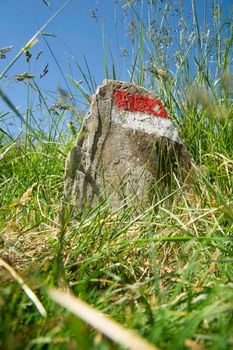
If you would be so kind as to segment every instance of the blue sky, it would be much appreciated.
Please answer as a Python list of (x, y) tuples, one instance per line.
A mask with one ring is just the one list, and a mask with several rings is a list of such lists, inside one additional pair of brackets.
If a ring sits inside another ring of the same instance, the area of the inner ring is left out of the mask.
[[(86, 56), (90, 69), (95, 75), (98, 82), (104, 79), (103, 65), (102, 44), (102, 26), (99, 19), (97, 23), (91, 18), (91, 10), (98, 8), (98, 15), (103, 12), (104, 18), (104, 28), (110, 40), (114, 37), (114, 10), (113, 1), (105, 0), (98, 1), (94, 0), (81, 1), (73, 0), (62, 12), (44, 31), (55, 34), (57, 37), (46, 37), (49, 44), (61, 67), (64, 74), (69, 74), (69, 60), (72, 64), (72, 56), (82, 65), (84, 65), (84, 55)], [(0, 47), (14, 45), (13, 50), (8, 54), (6, 59), (0, 61), (0, 72), (4, 69), (7, 64), (35, 33), (65, 2), (64, 0), (50, 1), (52, 9), (48, 8), (41, 0), (1, 0), (0, 5), (0, 20), (1, 26)], [(40, 74), (47, 63), (49, 71), (47, 75), (39, 81), (41, 87), (47, 90), (55, 92), (58, 85), (65, 88), (65, 84), (57, 66), (42, 37), (40, 35), (39, 42), (31, 49), (32, 57), (30, 61), (30, 68), (23, 55), (7, 74), (8, 78), (3, 80), (2, 84), (5, 92), (13, 98), (14, 102), (17, 106), (24, 106), (27, 92), (23, 87), (24, 83), (15, 81), (15, 75), (30, 70), (32, 74)], [(77, 68), (73, 67), (73, 75), (76, 80), (80, 80), (80, 75)], [(42, 50), (44, 51), (37, 61), (34, 57)]]
[[(84, 54), (87, 60), (91, 72), (95, 77), (97, 84), (101, 83), (105, 76), (103, 65), (102, 30), (104, 30), (104, 36), (111, 49), (120, 71), (122, 80), (128, 80), (127, 65), (130, 63), (119, 55), (122, 47), (130, 50), (130, 39), (123, 34), (127, 31), (127, 23), (121, 19), (123, 14), (120, 10), (121, 6), (114, 6), (115, 0), (73, 0), (44, 31), (48, 33), (52, 33), (57, 37), (47, 36), (46, 38), (65, 76), (70, 75), (77, 81), (83, 78), (72, 60), (74, 56), (81, 66), (85, 67)], [(0, 47), (15, 46), (5, 59), (0, 59), (0, 73), (10, 61), (44, 23), (64, 4), (66, 0), (49, 0), (51, 7), (46, 6), (43, 0), (0, 0), (0, 23), (1, 27), (0, 42)], [(55, 99), (58, 85), (66, 90), (66, 85), (60, 72), (43, 38), (39, 35), (39, 41), (31, 50), (32, 56), (29, 66), (23, 54), (1, 81), (2, 88), (23, 115), (27, 101), (28, 92), (25, 84), (15, 80), (17, 74), (29, 71), (36, 76), (36, 81), (43, 90)], [(196, 0), (199, 21), (202, 22), (203, 14), (203, 0)], [(184, 0), (184, 10), (187, 15), (191, 9), (191, 0)], [(225, 13), (229, 11), (232, 1), (224, 0), (223, 4)], [(34, 107), (38, 102), (38, 95), (31, 94), (30, 99)], [(48, 65), (48, 74), (41, 79), (39, 77), (47, 63)], [(8, 110), (0, 100), (0, 113)], [(212, 20), (209, 7), (207, 13), (207, 20)], [(97, 8), (97, 21), (91, 17)], [(37, 61), (36, 55), (43, 50), (43, 52)], [(176, 19), (174, 17), (174, 28)]]

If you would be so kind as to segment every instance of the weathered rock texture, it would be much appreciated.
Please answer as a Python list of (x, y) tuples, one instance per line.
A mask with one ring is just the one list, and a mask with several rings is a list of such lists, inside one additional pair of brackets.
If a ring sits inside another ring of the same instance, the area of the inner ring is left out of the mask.
[(71, 150), (67, 158), (65, 174), (65, 184), (64, 191), (66, 200), (76, 205), (81, 209), (87, 203), (91, 203), (92, 199), (102, 199), (108, 196), (113, 206), (121, 205), (123, 200), (135, 196), (141, 199), (150, 196), (153, 187), (158, 183), (165, 185), (171, 181), (173, 171), (179, 180), (184, 180), (191, 168), (191, 159), (182, 142), (163, 104), (156, 94), (132, 84), (119, 81), (106, 80), (97, 90), (93, 97), (90, 111), (85, 119), (75, 145)]

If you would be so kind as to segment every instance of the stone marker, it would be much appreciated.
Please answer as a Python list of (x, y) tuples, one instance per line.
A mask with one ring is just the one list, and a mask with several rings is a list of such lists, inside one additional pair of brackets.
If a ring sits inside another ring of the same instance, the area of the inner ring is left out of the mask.
[(91, 109), (84, 121), (75, 145), (71, 150), (66, 162), (64, 193), (65, 200), (76, 205), (81, 209), (94, 198), (102, 200), (111, 194), (110, 198), (112, 206), (121, 205), (123, 200), (131, 198), (148, 199), (155, 183), (165, 184), (170, 182), (173, 171), (179, 181), (183, 181), (191, 169), (191, 158), (184, 146), (162, 102), (155, 93), (150, 92), (141, 87), (132, 84), (119, 81), (105, 80), (102, 85), (98, 87), (96, 93), (92, 98)]

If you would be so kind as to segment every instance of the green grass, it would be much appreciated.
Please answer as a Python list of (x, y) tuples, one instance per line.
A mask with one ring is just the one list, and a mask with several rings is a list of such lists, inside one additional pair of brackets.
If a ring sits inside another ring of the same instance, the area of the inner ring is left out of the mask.
[[(148, 204), (142, 213), (138, 212), (139, 202), (114, 212), (110, 210), (108, 201), (82, 212), (64, 210), (61, 217), (61, 204), (65, 158), (75, 138), (74, 124), (66, 130), (61, 127), (65, 111), (58, 114), (51, 110), (49, 132), (44, 132), (42, 126), (34, 124), (36, 119), (32, 113), (24, 134), (15, 138), (7, 129), (7, 115), (0, 116), (3, 123), (0, 130), (0, 258), (13, 268), (37, 296), (47, 312), (47, 317), (42, 317), (33, 300), (29, 298), (18, 279), (13, 277), (5, 267), (0, 267), (1, 282), (0, 291), (0, 349), (121, 349), (120, 345), (115, 344), (57, 304), (48, 296), (48, 288), (55, 287), (71, 291), (78, 297), (126, 327), (133, 330), (161, 349), (207, 349), (226, 350), (233, 347), (232, 333), (233, 297), (233, 169), (232, 86), (230, 69), (231, 65), (232, 27), (223, 26), (217, 6), (213, 15), (214, 32), (204, 41), (194, 2), (193, 0), (194, 35), (190, 46), (184, 26), (180, 29), (187, 38), (179, 48), (182, 55), (173, 57), (177, 62), (177, 71), (170, 75), (168, 70), (166, 52), (159, 51), (160, 33), (147, 32), (152, 23), (153, 5), (149, 6), (150, 14), (149, 19), (142, 18), (139, 8), (133, 2), (125, 1), (131, 26), (132, 50), (136, 55), (132, 58), (131, 81), (155, 90), (165, 98), (166, 106), (178, 126), (181, 135), (196, 164), (196, 173), (188, 187), (179, 186), (169, 201), (158, 186), (153, 204)], [(86, 71), (77, 61), (77, 66), (86, 84), (86, 90), (75, 85), (87, 102), (96, 83), (86, 60)], [(108, 64), (107, 55), (104, 48), (104, 69), (108, 75), (119, 71), (115, 64)], [(215, 75), (210, 72), (210, 55), (216, 57)], [(76, 120), (82, 119), (82, 115), (76, 113), (76, 107), (72, 105)], [(167, 13), (163, 9), (160, 14), (166, 24)], [(151, 67), (147, 71), (145, 61), (149, 56)], [(42, 91), (38, 88), (38, 94), (43, 101)], [(158, 69), (168, 72), (166, 78)], [(191, 75), (192, 62), (196, 71)], [(139, 36), (132, 32), (133, 27)], [(45, 105), (44, 110), (49, 113)]]

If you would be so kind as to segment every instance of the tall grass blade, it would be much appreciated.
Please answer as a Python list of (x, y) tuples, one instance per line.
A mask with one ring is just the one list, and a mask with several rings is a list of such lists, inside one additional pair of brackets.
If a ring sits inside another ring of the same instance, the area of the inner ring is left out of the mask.
[(88, 88), (90, 93), (91, 93), (92, 89), (88, 78), (81, 66), (75, 58), (74, 57), (74, 61), (78, 69), (81, 74), (83, 79), (87, 85)]
[(20, 120), (33, 135), (36, 139), (38, 139), (38, 135), (35, 131), (33, 127), (29, 124), (19, 112), (17, 109), (8, 97), (9, 96), (6, 96), (0, 88), (0, 96), (8, 106), (16, 115)]
[(130, 76), (130, 82), (132, 83), (134, 79), (134, 74), (137, 63), (138, 58), (139, 56), (140, 48), (138, 48), (138, 49), (135, 56), (132, 67), (132, 70)]
[(70, 77), (69, 78), (74, 87), (78, 89), (81, 93), (87, 102), (89, 106), (91, 103), (91, 97), (89, 95), (81, 85), (76, 82)]
[(74, 106), (75, 106), (78, 111), (78, 107), (68, 84), (67, 81), (66, 77), (60, 65), (58, 60), (55, 55), (48, 41), (44, 35), (43, 38), (53, 58), (60, 72), (66, 86), (67, 90), (68, 90)]
[(200, 30), (198, 19), (198, 17), (196, 5), (196, 0), (192, 0), (192, 8), (193, 20), (197, 34), (197, 38), (199, 50), (200, 55), (202, 51), (202, 46)]
[(109, 75), (107, 62), (107, 58), (105, 46), (104, 30), (104, 26), (102, 23), (102, 44), (103, 60), (103, 66), (105, 74), (105, 78), (108, 79), (109, 79)]
[(13, 268), (2, 259), (0, 257), (0, 265), (2, 265), (12, 276), (18, 283), (24, 291), (34, 304), (38, 310), (41, 315), (41, 316), (46, 317), (47, 315), (47, 313), (44, 307), (38, 298), (35, 294), (28, 286), (23, 280), (16, 272)]
[(84, 59), (88, 74), (90, 85), (91, 83), (91, 93), (94, 94), (96, 89), (96, 86), (90, 71), (90, 68), (85, 55), (84, 54)]

